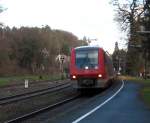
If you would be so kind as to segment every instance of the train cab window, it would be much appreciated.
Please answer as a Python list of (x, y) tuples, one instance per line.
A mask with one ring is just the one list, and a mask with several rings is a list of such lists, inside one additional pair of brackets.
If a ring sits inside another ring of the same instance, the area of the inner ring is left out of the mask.
[(87, 68), (85, 69), (89, 68), (87, 69), (93, 69), (98, 67), (98, 50), (80, 50), (76, 51), (76, 66), (81, 69)]

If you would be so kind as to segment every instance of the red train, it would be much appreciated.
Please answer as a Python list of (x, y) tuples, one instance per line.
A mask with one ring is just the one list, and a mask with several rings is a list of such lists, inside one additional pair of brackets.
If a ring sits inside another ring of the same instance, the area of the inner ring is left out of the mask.
[(100, 88), (103, 88), (107, 86), (115, 77), (115, 74), (111, 58), (110, 57), (107, 52), (105, 52), (102, 48), (93, 46), (80, 46), (82, 47), (73, 48), (71, 52), (70, 65), (70, 77), (71, 79), (76, 81), (76, 87), (79, 89)]

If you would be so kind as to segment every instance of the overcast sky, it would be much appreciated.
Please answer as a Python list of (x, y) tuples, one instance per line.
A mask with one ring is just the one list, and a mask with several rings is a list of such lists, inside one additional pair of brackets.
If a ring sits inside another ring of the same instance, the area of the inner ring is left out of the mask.
[(114, 19), (114, 13), (113, 8), (109, 3), (110, 0), (0, 0), (0, 5), (1, 5), (6, 8), (8, 8), (7, 10), (0, 14), (0, 21), (7, 25), (11, 27), (16, 26), (16, 27), (25, 26), (36, 26), (40, 27), (43, 25), (48, 25), (53, 29), (58, 29), (65, 30), (71, 32), (76, 35), (79, 39), (83, 38), (85, 36), (91, 39), (99, 39), (96, 43), (111, 53), (113, 52), (115, 44), (116, 41), (120, 42), (121, 34), (119, 30), (119, 26), (117, 24), (113, 19)]

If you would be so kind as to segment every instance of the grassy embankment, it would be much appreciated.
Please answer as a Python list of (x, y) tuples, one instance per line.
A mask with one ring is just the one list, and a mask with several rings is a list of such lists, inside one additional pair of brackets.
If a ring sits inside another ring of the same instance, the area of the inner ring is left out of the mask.
[(2, 86), (14, 84), (14, 83), (19, 84), (20, 82), (26, 80), (24, 79), (28, 79), (30, 81), (42, 81), (51, 80), (49, 81), (58, 80), (62, 78), (58, 75), (48, 76), (50, 75), (42, 75), (42, 78), (39, 77), (41, 76), (35, 75), (26, 75), (24, 76), (19, 76), (5, 77), (0, 77), (0, 88)]
[(128, 80), (142, 84), (142, 87), (140, 91), (140, 96), (141, 94), (142, 98), (146, 104), (148, 104), (150, 108), (150, 79), (146, 79), (146, 80), (141, 78), (126, 76), (120, 76), (120, 79), (127, 80)]

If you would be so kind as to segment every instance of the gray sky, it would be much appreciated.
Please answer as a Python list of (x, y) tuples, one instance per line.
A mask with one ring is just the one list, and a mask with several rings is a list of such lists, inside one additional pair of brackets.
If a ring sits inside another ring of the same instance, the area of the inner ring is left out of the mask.
[(114, 18), (114, 13), (113, 8), (109, 3), (110, 0), (0, 0), (0, 4), (9, 9), (6, 11), (0, 14), (0, 21), (7, 25), (11, 27), (16, 26), (16, 27), (25, 26), (37, 26), (41, 27), (43, 25), (48, 25), (53, 29), (58, 29), (65, 30), (71, 32), (76, 35), (79, 39), (84, 37), (85, 36), (91, 39), (98, 39), (98, 41), (92, 44), (97, 44), (99, 45), (111, 53), (113, 52), (115, 44), (116, 41), (120, 42), (120, 40), (123, 35), (119, 30), (117, 23), (113, 20)]

